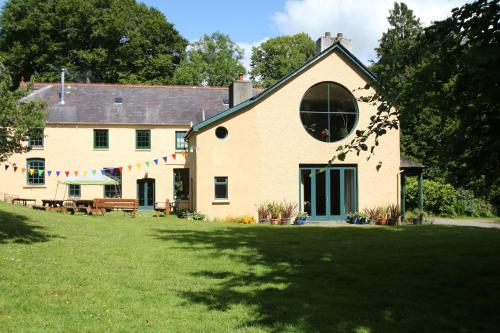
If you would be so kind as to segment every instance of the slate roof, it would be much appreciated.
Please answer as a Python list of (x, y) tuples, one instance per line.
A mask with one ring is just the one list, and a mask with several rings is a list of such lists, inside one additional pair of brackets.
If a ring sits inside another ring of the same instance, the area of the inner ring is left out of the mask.
[[(222, 87), (170, 86), (121, 85), (115, 84), (82, 84), (66, 83), (65, 88), (65, 105), (59, 104), (60, 84), (35, 84), (36, 91), (23, 100), (45, 100), (48, 104), (48, 114), (47, 123), (85, 123), (94, 124), (98, 123), (113, 124), (159, 124), (188, 125), (202, 121), (202, 111), (205, 111), (205, 118), (215, 116), (229, 107), (223, 102), (228, 100), (228, 88)], [(124, 100), (121, 105), (114, 102), (116, 97), (120, 97)]]
[(412, 160), (402, 156), (400, 158), (400, 168), (403, 169), (415, 168), (416, 169), (422, 169), (426, 167), (422, 164), (418, 162)]

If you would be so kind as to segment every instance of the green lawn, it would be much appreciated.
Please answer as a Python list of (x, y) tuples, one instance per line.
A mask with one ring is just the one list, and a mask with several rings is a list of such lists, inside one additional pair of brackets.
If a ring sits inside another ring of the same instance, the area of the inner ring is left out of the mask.
[(157, 218), (142, 213), (134, 219), (120, 213), (101, 217), (69, 216), (32, 210), (0, 203), (0, 332), (7, 332), (275, 332), (499, 332), (500, 325), (500, 230), (435, 226), (424, 226), (355, 228), (351, 227), (328, 228), (310, 227), (246, 226)]

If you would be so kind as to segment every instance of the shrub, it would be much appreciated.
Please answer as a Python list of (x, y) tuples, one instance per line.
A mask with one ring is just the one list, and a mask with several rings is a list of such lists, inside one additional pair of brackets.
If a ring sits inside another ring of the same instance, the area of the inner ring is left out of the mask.
[(458, 215), (464, 215), (478, 217), (493, 217), (493, 207), (489, 203), (484, 200), (475, 197), (473, 192), (471, 190), (461, 189), (461, 188), (457, 190), (457, 201), (455, 205), (455, 209)]
[(205, 215), (200, 213), (201, 212), (195, 212), (191, 214), (192, 219), (195, 220), (201, 221), (205, 219), (206, 216)]
[(222, 221), (228, 223), (250, 224), (257, 224), (257, 222), (253, 216), (251, 215), (248, 215), (244, 216), (229, 216), (225, 217)]
[[(429, 180), (423, 179), (423, 189), (424, 211), (430, 212), (436, 215), (451, 216), (456, 216), (455, 206), (457, 201), (457, 193), (454, 187), (450, 184), (439, 181)], [(418, 201), (418, 181), (413, 177), (407, 178), (407, 198), (408, 208), (413, 209), (417, 207)]]

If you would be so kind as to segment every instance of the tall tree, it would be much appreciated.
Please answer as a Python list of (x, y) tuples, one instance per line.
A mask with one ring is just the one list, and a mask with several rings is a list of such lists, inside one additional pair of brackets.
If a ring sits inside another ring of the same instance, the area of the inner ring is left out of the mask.
[[(378, 93), (372, 96), (368, 96), (362, 100), (379, 103), (378, 113), (372, 118), (367, 130), (358, 130), (357, 137), (348, 144), (339, 148), (336, 158), (343, 159), (348, 152), (368, 150), (367, 142), (370, 136), (376, 139), (391, 129), (399, 127), (398, 116), (415, 124), (413, 138), (415, 146), (413, 153), (433, 169), (455, 185), (470, 188), (478, 195), (488, 198), (498, 207), (500, 206), (500, 145), (500, 94), (500, 69), (498, 65), (500, 61), (500, 4), (494, 0), (477, 0), (453, 10), (451, 18), (437, 22), (426, 28), (413, 47), (409, 48), (407, 52), (409, 63), (405, 68), (409, 73), (397, 88), (400, 92), (396, 95), (390, 78), (381, 77), (379, 81), (373, 83)], [(426, 117), (432, 120), (426, 127)], [(412, 121), (410, 117), (415, 117), (416, 121)]]
[(57, 0), (49, 1), (27, 0), (8, 0), (4, 5), (0, 18), (0, 52), (3, 56), (5, 66), (12, 72), (15, 82), (19, 82), (21, 76), (28, 80), (35, 74), (38, 80), (53, 81), (58, 80), (59, 68), (63, 66), (67, 68), (70, 80), (101, 82), (143, 83), (169, 83), (176, 66), (184, 54), (187, 42), (174, 28), (160, 11), (133, 0)]
[(173, 81), (177, 84), (199, 85), (206, 84), (212, 86), (229, 86), (240, 73), (245, 73), (245, 67), (240, 63), (243, 57), (244, 51), (231, 40), (229, 36), (220, 32), (216, 32), (211, 35), (206, 35), (201, 39), (191, 44), (186, 57), (177, 70)]
[(251, 65), (251, 70), (250, 72), (252, 80), (261, 86), (268, 87), (276, 82), (305, 63), (309, 59), (315, 55), (316, 47), (314, 41), (305, 33), (301, 33), (291, 36), (282, 36), (269, 39), (257, 47), (252, 48)]
[(45, 105), (41, 102), (22, 102), (21, 98), (27, 95), (29, 91), (28, 88), (21, 88), (13, 91), (11, 85), (12, 81), (10, 75), (0, 63), (0, 162), (5, 161), (12, 153), (21, 153), (26, 151), (30, 148), (26, 146), (26, 141), (31, 136), (39, 135), (39, 129), (44, 127), (45, 114), (44, 109)]

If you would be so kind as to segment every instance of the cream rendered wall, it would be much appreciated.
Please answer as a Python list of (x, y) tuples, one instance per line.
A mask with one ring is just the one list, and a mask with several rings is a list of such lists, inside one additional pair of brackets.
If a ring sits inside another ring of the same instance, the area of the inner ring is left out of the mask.
[[(144, 178), (147, 172), (148, 177), (156, 179), (156, 201), (173, 200), (173, 168), (185, 168), (185, 157), (178, 153), (175, 160), (170, 155), (176, 152), (175, 147), (175, 131), (188, 131), (188, 126), (182, 126), (102, 125), (63, 125), (49, 124), (45, 129), (44, 149), (34, 149), (25, 154), (16, 154), (7, 160), (11, 163), (15, 163), (20, 168), (14, 173), (11, 166), (7, 171), (0, 170), (0, 192), (25, 198), (42, 199), (52, 199), (56, 196), (57, 181), (63, 179), (64, 171), (69, 170), (73, 176), (73, 171), (78, 170), (81, 174), (83, 170), (100, 169), (104, 167), (123, 167), (122, 180), (122, 198), (137, 198), (137, 179)], [(45, 169), (54, 171), (50, 178), (46, 173), (44, 186), (27, 185), (26, 174), (21, 174), (21, 168), (26, 168), (26, 158), (45, 158)], [(136, 150), (135, 129), (151, 129), (151, 150)], [(109, 149), (93, 149), (93, 129), (109, 129)], [(103, 186), (81, 185), (81, 198), (103, 198)], [(63, 199), (65, 191), (65, 186), (60, 184), (57, 194), (57, 199)], [(58, 179), (55, 174), (56, 169), (62, 172)], [(162, 156), (168, 156), (168, 161), (166, 166)], [(159, 159), (158, 167), (154, 164), (153, 159)], [(145, 161), (150, 161), (150, 167), (146, 168)], [(142, 163), (141, 169), (137, 168), (136, 163)], [(127, 165), (133, 165), (132, 171), (128, 170)]]
[[(309, 87), (321, 81), (332, 81), (340, 83), (352, 91), (365, 86), (366, 82), (361, 73), (345, 61), (343, 57), (335, 52), (314, 65), (251, 109), (195, 133), (196, 175), (197, 202), (195, 208), (213, 218), (231, 215), (256, 214), (256, 205), (267, 200), (299, 200), (299, 164), (326, 164), (335, 152), (338, 145), (346, 143), (354, 137), (354, 132), (343, 140), (335, 143), (324, 143), (313, 138), (304, 129), (300, 119), (299, 108), (302, 97)], [(360, 209), (386, 203), (399, 203), (398, 177), (400, 160), (399, 139), (399, 132), (394, 130), (381, 138), (380, 144), (371, 160), (366, 160), (367, 154), (350, 154), (342, 164), (356, 164), (358, 168), (358, 205)], [(226, 203), (214, 200), (214, 176), (227, 176), (229, 180), (229, 199)], [(358, 102), (359, 118), (357, 129), (363, 129), (368, 125), (370, 116), (376, 112), (376, 107), (365, 103)], [(216, 126), (225, 126), (230, 134), (222, 140), (215, 137)], [(367, 91), (354, 91), (355, 98), (366, 95)], [(379, 163), (383, 163), (378, 171), (376, 167)]]

